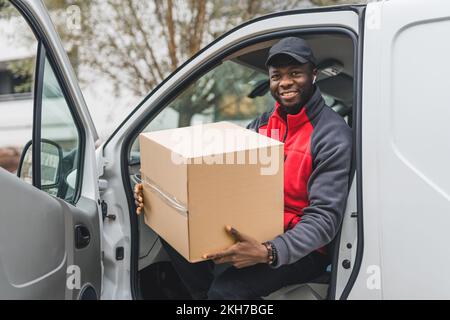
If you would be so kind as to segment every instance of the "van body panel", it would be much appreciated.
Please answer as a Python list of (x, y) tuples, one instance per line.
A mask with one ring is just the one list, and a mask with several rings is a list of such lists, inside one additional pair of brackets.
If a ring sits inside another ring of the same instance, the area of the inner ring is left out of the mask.
[(398, 0), (368, 5), (364, 40), (363, 113), (362, 124), (364, 233), (365, 248), (361, 273), (349, 298), (418, 299), (441, 299), (450, 297), (450, 276), (448, 269), (450, 258), (448, 247), (450, 240), (450, 172), (447, 168), (450, 158), (448, 121), (449, 115), (447, 81), (450, 65), (446, 62), (450, 53), (450, 44), (447, 40), (450, 36), (450, 3), (443, 1), (424, 1)]

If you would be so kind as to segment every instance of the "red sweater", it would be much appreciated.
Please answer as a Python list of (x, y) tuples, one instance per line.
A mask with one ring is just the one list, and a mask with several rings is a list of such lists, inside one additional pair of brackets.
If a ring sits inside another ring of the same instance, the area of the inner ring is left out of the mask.
[(302, 214), (302, 209), (308, 206), (309, 202), (307, 190), (307, 184), (312, 171), (312, 158), (310, 144), (313, 128), (306, 114), (306, 108), (302, 108), (300, 112), (294, 115), (286, 114), (283, 117), (283, 112), (278, 103), (277, 103), (274, 111), (270, 117), (268, 123), (263, 125), (258, 128), (259, 133), (263, 134), (281, 141), (285, 143), (284, 148), (284, 205), (285, 209), (284, 220), (284, 227), (285, 231), (294, 227), (300, 221)]

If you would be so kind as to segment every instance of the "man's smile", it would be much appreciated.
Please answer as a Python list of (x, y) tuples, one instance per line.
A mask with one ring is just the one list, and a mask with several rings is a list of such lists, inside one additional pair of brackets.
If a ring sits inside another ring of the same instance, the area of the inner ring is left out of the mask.
[(280, 95), (284, 97), (290, 97), (294, 96), (298, 94), (298, 91), (283, 91), (285, 92), (281, 92)]
[(299, 91), (293, 90), (287, 90), (289, 91), (284, 91), (279, 93), (280, 97), (282, 97), (284, 99), (289, 99), (289, 100), (293, 98), (298, 96), (299, 95)]

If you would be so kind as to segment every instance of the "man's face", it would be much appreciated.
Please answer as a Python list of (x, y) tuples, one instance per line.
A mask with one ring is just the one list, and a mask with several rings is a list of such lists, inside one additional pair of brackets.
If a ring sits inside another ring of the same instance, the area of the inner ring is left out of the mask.
[(314, 88), (313, 85), (313, 79), (317, 72), (316, 69), (313, 69), (310, 64), (300, 64), (294, 60), (290, 60), (283, 64), (275, 64), (275, 66), (269, 66), (270, 88), (271, 93), (275, 100), (283, 106), (289, 111), (289, 108), (300, 107), (304, 105), (309, 100), (313, 93)]

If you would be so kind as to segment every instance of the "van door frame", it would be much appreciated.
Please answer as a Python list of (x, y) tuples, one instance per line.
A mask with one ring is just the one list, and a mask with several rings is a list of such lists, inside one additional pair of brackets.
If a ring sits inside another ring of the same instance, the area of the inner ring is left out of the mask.
[[(363, 191), (362, 187), (363, 183), (362, 168), (362, 91), (364, 35), (365, 23), (366, 6), (357, 7), (359, 19), (359, 32), (354, 64), (354, 75), (356, 75), (356, 81), (354, 81), (353, 96), (354, 105), (352, 109), (353, 119), (353, 150), (351, 171), (356, 174), (356, 186), (357, 208), (356, 216), (357, 222), (357, 244), (355, 258), (349, 279), (340, 297), (336, 297), (336, 284), (338, 268), (334, 268), (332, 272), (332, 276), (329, 293), (329, 299), (336, 300), (347, 300), (359, 273), (363, 258), (364, 250), (364, 236), (363, 213)], [(335, 250), (335, 255), (333, 258), (333, 265), (337, 266), (339, 258), (338, 256), (339, 250)], [(337, 243), (340, 244), (340, 239), (341, 233), (339, 232), (337, 236), (338, 238)], [(351, 185), (352, 181), (349, 181), (349, 190)]]
[[(179, 71), (202, 53), (227, 36), (248, 25), (264, 19), (289, 15), (304, 14), (319, 12), (342, 11), (353, 11), (359, 16), (358, 36), (350, 29), (344, 26), (301, 27), (259, 35), (238, 43), (210, 59), (203, 64), (171, 90), (183, 90), (196, 79), (215, 66), (218, 61), (243, 48), (255, 43), (294, 34), (304, 34), (336, 32), (350, 36), (354, 45), (354, 76), (356, 80), (353, 84), (353, 97), (355, 102), (353, 108), (353, 138), (355, 149), (353, 161), (353, 168), (356, 164), (358, 214), (357, 219), (358, 226), (357, 235), (357, 254), (350, 279), (340, 299), (345, 299), (348, 295), (358, 274), (363, 252), (362, 197), (361, 150), (361, 116), (359, 111), (361, 107), (362, 70), (362, 37), (364, 19), (365, 5), (353, 5), (349, 6), (340, 6), (328, 8), (319, 8), (285, 11), (264, 16), (247, 22), (231, 30), (209, 44), (179, 67), (144, 98), (107, 140), (103, 146), (103, 151), (113, 137), (134, 114), (154, 93)], [(139, 133), (167, 104), (173, 97), (167, 94), (156, 105), (123, 140), (120, 151), (121, 156), (120, 163), (122, 179), (130, 213), (131, 249), (130, 273), (131, 281), (131, 292), (133, 299), (141, 298), (138, 280), (139, 240), (138, 219), (134, 211), (135, 207), (128, 167), (128, 155), (133, 141)], [(332, 274), (329, 298), (335, 299), (335, 285), (337, 274), (336, 267)]]

